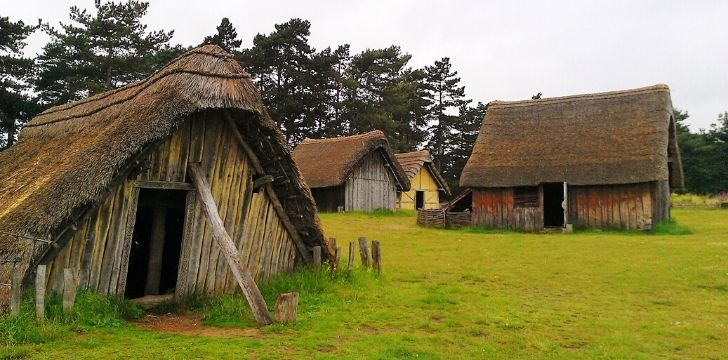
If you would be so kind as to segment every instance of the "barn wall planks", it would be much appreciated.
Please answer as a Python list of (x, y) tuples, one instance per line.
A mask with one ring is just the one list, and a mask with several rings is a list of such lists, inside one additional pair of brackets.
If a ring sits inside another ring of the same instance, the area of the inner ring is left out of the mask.
[(588, 228), (609, 228), (632, 229), (644, 229), (646, 224), (662, 221), (654, 216), (653, 201), (653, 195), (656, 182), (646, 183), (615, 185), (583, 186), (568, 186), (569, 220), (575, 227)]
[[(146, 168), (140, 173), (122, 182), (79, 226), (65, 246), (48, 263), (49, 290), (58, 292), (62, 290), (63, 268), (89, 269), (90, 288), (105, 294), (123, 294), (127, 271), (130, 235), (127, 229), (127, 220), (136, 214), (136, 181), (186, 182), (188, 162), (201, 162), (226, 228), (239, 250), (243, 261), (258, 282), (279, 272), (292, 270), (296, 262), (297, 253), (290, 235), (281, 221), (265, 191), (254, 192), (247, 214), (243, 214), (243, 193), (251, 186), (250, 177), (254, 171), (250, 161), (227, 127), (223, 117), (215, 113), (199, 113), (179, 127), (170, 137), (149, 154), (145, 160)], [(177, 297), (194, 292), (216, 294), (237, 290), (237, 285), (218, 247), (214, 244), (199, 204), (188, 194), (185, 224), (178, 277)]]
[(396, 182), (390, 170), (385, 164), (383, 156), (378, 150), (364, 157), (354, 169), (351, 174), (345, 185), (345, 211), (354, 211), (358, 210), (369, 211), (381, 208), (394, 209), (396, 202)]
[[(669, 220), (669, 188), (665, 181), (632, 184), (584, 186), (568, 186), (568, 212), (569, 222), (580, 228), (602, 228), (643, 229), (650, 224)], [(489, 188), (473, 189), (473, 226), (516, 229), (529, 231), (543, 229), (543, 189), (539, 188), (539, 208), (517, 208), (513, 206), (513, 188)]]
[(532, 231), (538, 230), (543, 228), (543, 219), (541, 207), (527, 207), (523, 208), (514, 206), (512, 188), (480, 188), (473, 190), (472, 194), (473, 212), (472, 218), (473, 226), (483, 227), (515, 229), (521, 230)]

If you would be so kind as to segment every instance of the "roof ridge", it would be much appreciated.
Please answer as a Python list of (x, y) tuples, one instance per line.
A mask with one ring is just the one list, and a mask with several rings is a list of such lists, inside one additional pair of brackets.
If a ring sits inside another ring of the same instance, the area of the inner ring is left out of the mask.
[(72, 106), (64, 107), (61, 105), (53, 107), (38, 115), (37, 118), (59, 112), (64, 111), (68, 111), (80, 105), (102, 100), (125, 90), (130, 90), (139, 87), (138, 91), (133, 92), (126, 96), (112, 102), (78, 114), (72, 114), (55, 119), (44, 121), (40, 119), (36, 122), (32, 121), (24, 126), (29, 128), (52, 124), (64, 121), (83, 118), (94, 114), (116, 105), (122, 104), (135, 98), (150, 86), (163, 79), (175, 74), (182, 73), (213, 77), (231, 78), (236, 79), (251, 77), (244, 69), (242, 73), (216, 73), (207, 71), (186, 69), (182, 67), (164, 71), (171, 65), (179, 59), (190, 54), (204, 54), (223, 59), (226, 58), (225, 56), (204, 51), (198, 51), (192, 50), (166, 66), (147, 77), (143, 79), (120, 88), (108, 91), (86, 99), (72, 103)]
[(540, 105), (572, 101), (580, 101), (598, 99), (606, 99), (644, 93), (660, 91), (670, 91), (669, 86), (665, 84), (657, 84), (655, 85), (631, 89), (581, 94), (569, 95), (557, 97), (553, 97), (538, 99), (532, 99), (508, 101), (495, 100), (488, 103), (488, 108), (495, 107), (510, 107), (527, 106)]
[[(118, 88), (109, 90), (80, 100), (54, 106), (38, 114), (38, 116), (50, 114), (61, 111), (68, 110), (83, 104), (103, 99), (125, 90), (127, 90), (139, 86), (148, 81), (182, 59), (189, 56), (198, 54), (210, 56), (225, 60), (233, 58), (231, 54), (223, 52), (224, 53), (216, 53), (202, 49), (209, 46), (203, 46), (186, 52), (178, 56), (162, 67), (156, 70), (144, 78)], [(218, 45), (213, 45), (219, 49), (222, 50)], [(244, 72), (249, 77), (250, 75)]]
[(326, 143), (341, 141), (345, 141), (354, 140), (361, 138), (367, 138), (380, 137), (384, 138), (384, 133), (380, 130), (374, 130), (369, 132), (361, 134), (357, 134), (348, 136), (344, 136), (329, 138), (311, 139), (313, 138), (305, 138), (299, 145), (307, 144)]

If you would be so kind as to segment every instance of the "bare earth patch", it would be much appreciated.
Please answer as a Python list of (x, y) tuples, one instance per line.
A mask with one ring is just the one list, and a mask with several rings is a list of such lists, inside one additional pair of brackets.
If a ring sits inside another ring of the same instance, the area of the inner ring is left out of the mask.
[(133, 324), (137, 327), (157, 332), (174, 333), (188, 335), (196, 335), (216, 337), (225, 337), (229, 338), (236, 337), (263, 338), (261, 331), (255, 328), (232, 328), (212, 327), (203, 325), (200, 314), (192, 313), (185, 313), (183, 314), (146, 315), (141, 319)]

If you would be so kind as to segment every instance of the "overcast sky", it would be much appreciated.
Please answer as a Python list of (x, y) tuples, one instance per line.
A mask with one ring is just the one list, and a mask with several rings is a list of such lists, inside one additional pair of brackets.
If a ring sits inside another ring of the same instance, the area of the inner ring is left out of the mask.
[[(145, 20), (151, 29), (175, 30), (174, 42), (186, 45), (198, 44), (205, 36), (214, 32), (222, 17), (229, 17), (246, 46), (251, 45), (254, 34), (271, 32), (276, 24), (297, 16), (312, 22), (310, 41), (317, 49), (349, 42), (353, 52), (396, 44), (413, 56), (411, 66), (418, 67), (428, 65), (442, 57), (449, 57), (462, 79), (468, 97), (480, 101), (525, 99), (540, 91), (545, 97), (633, 88), (663, 83), (671, 86), (673, 106), (689, 111), (691, 129), (707, 128), (722, 111), (728, 110), (728, 1), (565, 1), (557, 0), (524, 2), (508, 1), (295, 1), (151, 0), (150, 10)], [(35, 23), (39, 17), (53, 24), (68, 20), (68, 8), (72, 5), (93, 9), (93, 0), (74, 1), (0, 0), (3, 6), (0, 15)], [(47, 39), (37, 32), (26, 50), (30, 55), (38, 52)]]

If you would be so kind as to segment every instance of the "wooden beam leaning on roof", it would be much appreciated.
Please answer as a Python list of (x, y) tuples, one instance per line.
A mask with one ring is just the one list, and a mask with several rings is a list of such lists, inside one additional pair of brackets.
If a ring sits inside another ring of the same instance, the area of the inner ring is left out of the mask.
[[(284, 208), (272, 186), (272, 182), (261, 184), (264, 188), (273, 206), (281, 221), (288, 231), (299, 253), (306, 264), (312, 264), (313, 260), (310, 252), (305, 246), (301, 237)], [(234, 120), (226, 110), (224, 114), (227, 122), (232, 132), (238, 143), (243, 149), (247, 156), (250, 160), (257, 174), (264, 175), (264, 170), (260, 161), (253, 150), (244, 140)]]
[(189, 168), (192, 180), (199, 196), (198, 199), (203, 203), (203, 211), (212, 229), (213, 238), (226, 258), (233, 274), (238, 282), (249, 304), (257, 322), (260, 325), (267, 325), (273, 323), (268, 310), (267, 305), (255, 282), (247, 268), (241, 262), (239, 253), (234, 243), (225, 229), (224, 224), (219, 215), (218, 210), (211, 193), (209, 184), (199, 163), (190, 163)]

